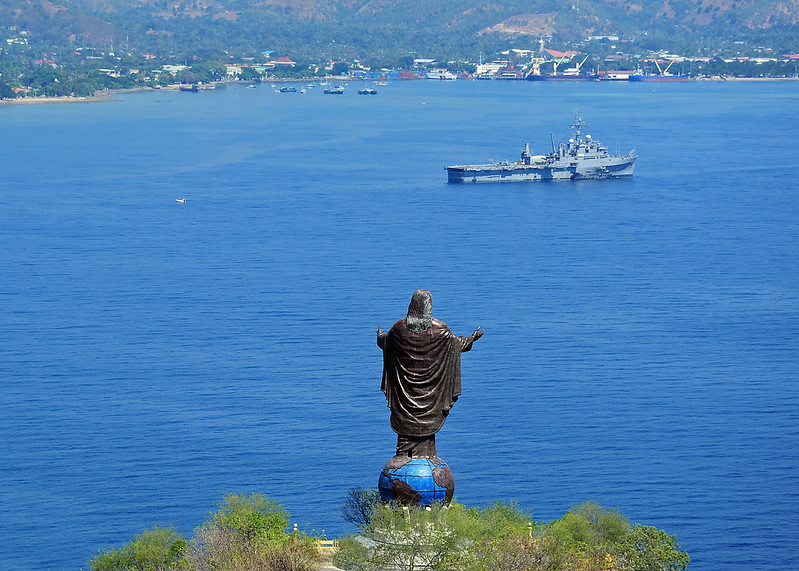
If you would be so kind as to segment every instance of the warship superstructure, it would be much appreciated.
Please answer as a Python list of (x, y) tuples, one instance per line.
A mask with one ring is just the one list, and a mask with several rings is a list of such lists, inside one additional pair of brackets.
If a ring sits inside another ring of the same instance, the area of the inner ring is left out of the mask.
[(590, 134), (583, 135), (582, 130), (588, 126), (575, 112), (575, 120), (571, 127), (576, 132), (566, 143), (560, 142), (556, 147), (553, 140), (553, 151), (544, 155), (534, 155), (530, 149), (529, 143), (525, 144), (519, 161), (514, 163), (506, 162), (476, 165), (455, 165), (446, 167), (449, 183), (508, 182), (556, 180), (602, 179), (632, 176), (637, 156), (634, 149), (625, 155), (611, 155), (606, 147), (591, 138)]

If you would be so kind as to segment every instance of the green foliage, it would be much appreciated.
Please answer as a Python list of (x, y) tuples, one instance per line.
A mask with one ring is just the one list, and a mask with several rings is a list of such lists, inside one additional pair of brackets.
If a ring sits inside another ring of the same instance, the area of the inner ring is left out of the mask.
[(16, 95), (12, 88), (7, 83), (0, 81), (0, 100), (5, 99), (11, 99), (16, 97)]
[(573, 546), (582, 544), (590, 548), (617, 543), (628, 533), (630, 526), (628, 520), (615, 509), (606, 509), (593, 502), (588, 502), (570, 509), (564, 517), (550, 524), (548, 533), (557, 540)]
[(258, 569), (265, 571), (309, 571), (319, 556), (312, 538), (300, 533), (286, 533), (288, 514), (281, 505), (262, 494), (240, 495), (232, 494), (225, 497), (219, 508), (196, 532), (190, 543), (189, 559), (193, 569), (215, 569), (231, 571)]
[(374, 509), (368, 523), (362, 526), (359, 533), (340, 542), (340, 549), (334, 559), (337, 565), (349, 571), (375, 571), (388, 568), (408, 570), (425, 568), (440, 571), (521, 571), (525, 570), (644, 571), (679, 571), (685, 569), (689, 561), (688, 555), (680, 549), (675, 537), (653, 527), (632, 524), (618, 511), (589, 502), (573, 508), (561, 518), (544, 525), (532, 521), (529, 515), (512, 504), (497, 503), (481, 509), (465, 507), (454, 502), (449, 508), (440, 505), (409, 508), (387, 505)]
[(207, 83), (221, 80), (225, 78), (226, 72), (224, 65), (215, 61), (206, 61), (193, 64), (190, 69), (196, 81)]
[(238, 77), (241, 81), (261, 81), (261, 75), (255, 70), (249, 67), (244, 67)]
[(522, 511), (516, 505), (498, 502), (481, 509), (474, 508), (466, 509), (457, 504), (453, 504), (450, 513), (453, 517), (448, 520), (448, 524), (460, 538), (458, 551), (449, 557), (445, 569), (462, 569), (472, 571), (484, 571), (495, 570), (510, 571), (530, 568), (531, 558), (526, 549), (533, 531), (537, 526), (530, 514)]
[[(592, 502), (573, 507), (560, 519), (544, 524), (532, 521), (531, 516), (514, 504), (495, 503), (483, 508), (469, 508), (454, 502), (448, 507), (438, 504), (428, 507), (405, 507), (379, 502), (372, 490), (354, 489), (348, 496), (348, 508), (341, 511), (361, 528), (358, 534), (341, 540), (333, 562), (346, 571), (418, 570), (449, 571), (684, 571), (690, 560), (674, 536), (650, 526), (631, 524), (618, 510), (604, 508)], [(287, 533), (288, 515), (281, 505), (261, 494), (241, 495), (232, 494), (227, 496), (188, 542), (172, 528), (153, 527), (123, 546), (101, 552), (88, 563), (93, 571), (312, 571), (318, 567), (321, 557), (314, 538), (297, 531)]]
[(591, 501), (571, 509), (561, 518), (541, 527), (534, 535), (532, 544), (534, 548), (540, 551), (552, 569), (569, 569), (635, 571), (678, 571), (686, 568), (690, 560), (687, 554), (679, 548), (675, 537), (653, 527), (633, 524), (617, 510), (604, 508)]
[(258, 542), (245, 544), (239, 541), (237, 537), (219, 529), (199, 529), (190, 543), (190, 549), (188, 557), (190, 570), (246, 571), (311, 571), (320, 557), (318, 550), (311, 539), (303, 536), (289, 537), (283, 542), (272, 544)]
[[(578, 10), (567, 0), (500, 0), (487, 6), (473, 0), (452, 0), (442, 3), (413, 0), (396, 3), (349, 3), (338, 0), (305, 0), (301, 2), (248, 2), (244, 0), (220, 0), (203, 5), (184, 0), (174, 2), (129, 0), (58, 0), (64, 10), (48, 10), (45, 3), (26, 0), (5, 0), (0, 3), (0, 29), (9, 43), (0, 46), (0, 99), (16, 97), (12, 88), (27, 87), (20, 97), (89, 96), (100, 90), (181, 83), (207, 83), (224, 79), (226, 62), (263, 61), (263, 50), (273, 50), (272, 57), (287, 55), (299, 63), (295, 67), (281, 66), (268, 74), (275, 79), (306, 79), (335, 61), (334, 75), (346, 74), (354, 60), (372, 69), (411, 70), (416, 57), (432, 58), (452, 69), (474, 71), (474, 62), (480, 55), (484, 61), (504, 56), (510, 48), (538, 51), (540, 32), (515, 34), (486, 31), (521, 14), (558, 14), (546, 47), (578, 50), (592, 56), (584, 65), (584, 69), (652, 67), (650, 51), (666, 50), (688, 56), (724, 54), (711, 61), (685, 61), (671, 70), (696, 76), (799, 77), (799, 64), (794, 61), (735, 61), (732, 56), (777, 56), (798, 51), (799, 11), (796, 7), (775, 13), (767, 0), (722, 5), (717, 2), (672, 1), (667, 15), (663, 15), (658, 0), (643, 0), (638, 11), (614, 0), (581, 3)], [(158, 71), (163, 64), (193, 63), (176, 78)], [(621, 41), (585, 40), (590, 34), (620, 33)], [(625, 59), (606, 64), (605, 56), (620, 55)], [(249, 69), (240, 79), (259, 80)], [(525, 56), (514, 62), (524, 67), (530, 60)]]
[(449, 521), (464, 516), (464, 511), (460, 509), (450, 517), (450, 509), (439, 504), (427, 508), (415, 507), (408, 508), (391, 505), (381, 506), (372, 513), (370, 522), (361, 531), (359, 536), (350, 538), (340, 543), (338, 552), (334, 558), (336, 564), (348, 570), (367, 571), (378, 571), (388, 569), (406, 570), (421, 569), (443, 569), (447, 562), (457, 554), (461, 539)]
[(517, 537), (528, 533), (529, 529), (533, 524), (531, 514), (521, 511), (515, 503), (507, 504), (500, 502), (496, 502), (483, 509), (471, 508), (468, 512), (470, 527), (469, 531), (471, 539), (475, 539), (494, 535), (504, 537)]
[(179, 570), (187, 569), (185, 558), (187, 550), (187, 541), (172, 528), (154, 526), (138, 535), (134, 540), (119, 548), (111, 549), (101, 552), (90, 561), (90, 568), (94, 571), (126, 571), (130, 570), (153, 571)]
[(529, 536), (531, 527), (529, 516), (514, 505), (497, 503), (483, 509), (467, 509), (461, 504), (453, 503), (448, 507), (438, 504), (428, 507), (401, 507), (394, 505), (383, 505), (374, 507), (368, 522), (362, 526), (359, 534), (341, 541), (339, 550), (334, 559), (337, 565), (348, 570), (374, 571), (390, 568), (411, 570), (415, 568), (465, 570), (513, 569), (507, 566), (510, 548), (522, 545)]
[(796, 52), (797, 6), (783, 2), (778, 11), (771, 0), (726, 3), (673, 0), (664, 14), (662, 0), (641, 0), (635, 4), (641, 9), (630, 10), (627, 3), (605, 0), (576, 4), (563, 0), (497, 0), (488, 4), (471, 0), (380, 2), (355, 2), (340, 0), (306, 0), (299, 2), (224, 0), (202, 3), (180, 0), (174, 2), (131, 0), (59, 0), (56, 4), (64, 10), (47, 9), (48, 3), (26, 0), (4, 0), (0, 5), (0, 22), (31, 32), (28, 38), (40, 58), (42, 51), (88, 45), (107, 52), (148, 52), (189, 60), (194, 56), (206, 61), (219, 60), (229, 54), (247, 57), (267, 49), (309, 60), (326, 61), (356, 58), (375, 68), (415, 53), (415, 57), (432, 57), (444, 62), (454, 58), (475, 58), (480, 52), (489, 59), (510, 48), (537, 49), (540, 32), (536, 27), (523, 34), (491, 32), (492, 27), (524, 14), (558, 14), (551, 29), (543, 33), (552, 36), (551, 46), (560, 49), (584, 40), (587, 35), (617, 33), (636, 42), (636, 49), (681, 51), (707, 43), (719, 45), (744, 38), (754, 46), (770, 45), (781, 53)]
[(345, 503), (341, 507), (341, 512), (344, 519), (360, 528), (364, 528), (371, 522), (372, 514), (383, 506), (378, 490), (373, 489), (355, 488), (348, 493)]
[(345, 75), (349, 73), (349, 65), (345, 63), (338, 62), (333, 65), (331, 73), (335, 76), (341, 75)]
[(244, 544), (259, 544), (282, 543), (288, 539), (285, 531), (288, 524), (288, 512), (278, 503), (261, 494), (254, 494), (247, 496), (232, 494), (225, 497), (219, 508), (203, 526), (206, 529), (215, 529), (220, 530), (232, 536)]
[(680, 571), (686, 568), (690, 560), (688, 554), (680, 549), (675, 536), (653, 527), (635, 524), (624, 539), (623, 544), (623, 552), (626, 558), (626, 568), (641, 571)]
[(292, 571), (312, 571), (320, 558), (315, 539), (299, 532), (286, 533), (288, 515), (279, 504), (259, 493), (246, 496), (233, 494), (226, 497), (219, 507), (188, 542), (172, 528), (155, 527), (144, 532), (122, 547), (101, 552), (88, 563), (93, 571)]

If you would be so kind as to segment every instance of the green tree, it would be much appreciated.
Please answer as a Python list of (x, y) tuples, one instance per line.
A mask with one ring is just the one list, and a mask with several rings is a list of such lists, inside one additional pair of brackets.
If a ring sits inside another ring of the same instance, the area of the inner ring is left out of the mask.
[(7, 83), (0, 81), (0, 100), (5, 99), (11, 99), (16, 97), (16, 94), (11, 87)]
[(171, 73), (166, 71), (162, 71), (157, 75), (156, 84), (163, 86), (167, 86), (173, 84), (177, 80), (173, 77)]
[(196, 75), (189, 69), (184, 69), (177, 72), (176, 77), (179, 83), (188, 84), (192, 84), (197, 82)]
[(265, 571), (310, 571), (319, 555), (312, 538), (300, 533), (286, 533), (288, 514), (281, 505), (262, 494), (253, 494), (246, 496), (232, 494), (225, 497), (219, 508), (196, 532), (190, 543), (189, 560), (194, 568), (233, 571), (242, 571), (254, 569)]
[(409, 570), (424, 568), (439, 571), (524, 571), (536, 570), (559, 571), (683, 571), (689, 562), (688, 555), (680, 549), (675, 537), (651, 527), (631, 524), (620, 512), (589, 502), (573, 508), (561, 518), (547, 524), (539, 524), (513, 504), (496, 503), (482, 509), (466, 508), (461, 505), (404, 508), (388, 504), (376, 508), (358, 534), (341, 541), (339, 551), (334, 560), (341, 568), (358, 571), (375, 571), (389, 568)]
[(628, 532), (630, 525), (628, 520), (618, 510), (604, 508), (593, 502), (588, 502), (572, 508), (560, 519), (550, 525), (548, 532), (559, 540), (572, 545), (583, 544), (590, 547), (607, 545), (620, 541)]
[(161, 527), (155, 526), (137, 535), (134, 540), (119, 548), (114, 548), (101, 552), (90, 561), (90, 568), (94, 571), (167, 571), (188, 569), (185, 557), (187, 550), (187, 541), (171, 527)]
[(634, 524), (622, 543), (623, 560), (627, 569), (633, 569), (637, 571), (680, 571), (686, 569), (690, 559), (687, 553), (681, 550), (675, 536), (650, 526)]
[(360, 528), (364, 528), (371, 522), (372, 514), (383, 505), (377, 490), (373, 489), (356, 488), (349, 492), (344, 504), (340, 507), (344, 519)]
[(426, 508), (418, 507), (401, 507), (390, 505), (382, 506), (372, 513), (370, 523), (363, 528), (358, 536), (349, 538), (341, 542), (339, 551), (334, 558), (336, 564), (347, 569), (362, 571), (379, 571), (391, 569), (412, 571), (416, 569), (441, 569), (452, 556), (457, 553), (460, 537), (448, 523), (450, 508), (438, 504)]
[(251, 67), (243, 67), (241, 72), (238, 76), (240, 80), (245, 81), (260, 81), (261, 77), (256, 70)]
[(223, 502), (204, 526), (222, 530), (235, 537), (244, 544), (261, 543), (280, 543), (285, 541), (287, 537), (285, 531), (288, 524), (288, 512), (278, 503), (261, 494), (254, 494), (247, 496), (231, 494), (224, 498)]
[(633, 524), (617, 510), (604, 508), (592, 502), (571, 508), (562, 518), (542, 527), (536, 538), (537, 547), (550, 556), (557, 569), (570, 569), (636, 571), (683, 571), (691, 559), (680, 549), (675, 537), (649, 526)]
[(337, 76), (343, 76), (348, 74), (350, 67), (348, 63), (338, 62), (333, 65), (332, 70), (332, 75)]
[(226, 68), (220, 63), (212, 61), (194, 63), (189, 70), (194, 74), (196, 81), (207, 83), (224, 79), (226, 72)]

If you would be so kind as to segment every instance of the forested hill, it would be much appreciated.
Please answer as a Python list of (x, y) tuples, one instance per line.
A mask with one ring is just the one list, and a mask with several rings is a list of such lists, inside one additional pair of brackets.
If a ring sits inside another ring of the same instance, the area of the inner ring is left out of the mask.
[(415, 54), (419, 57), (474, 57), (477, 52), (491, 54), (501, 47), (538, 48), (540, 37), (560, 47), (593, 36), (613, 35), (634, 42), (643, 49), (664, 49), (674, 51), (713, 51), (737, 41), (796, 53), (799, 47), (799, 0), (449, 0), (443, 1), (417, 0), (3, 0), (0, 6), (0, 28), (27, 32), (30, 40), (44, 46), (117, 47), (145, 51), (208, 55), (272, 50), (301, 57), (363, 57), (379, 55)]

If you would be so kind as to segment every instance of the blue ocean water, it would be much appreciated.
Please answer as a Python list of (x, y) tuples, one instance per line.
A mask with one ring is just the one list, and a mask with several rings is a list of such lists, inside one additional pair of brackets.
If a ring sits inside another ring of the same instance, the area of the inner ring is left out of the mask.
[[(80, 569), (98, 550), (122, 544), (153, 524), (173, 525), (189, 536), (228, 493), (262, 492), (283, 503), (301, 528), (338, 536), (352, 531), (338, 511), (351, 487), (372, 487), (395, 442), (380, 386), (381, 358), (374, 332), (404, 315), (413, 290), (424, 287), (433, 293), (434, 314), (462, 336), (481, 326), (487, 333), (463, 359), (463, 394), (437, 438), (439, 455), (454, 469), (457, 500), (468, 505), (514, 500), (541, 522), (560, 517), (571, 506), (590, 499), (676, 535), (696, 569), (790, 569), (799, 566), (799, 189), (795, 135), (799, 129), (799, 82), (653, 84), (649, 83), (394, 82), (372, 97), (358, 97), (353, 83), (343, 96), (324, 96), (318, 86), (304, 94), (279, 94), (266, 85), (198, 93), (140, 92), (102, 103), (0, 107), (0, 383), (0, 567), (7, 569)], [(539, 153), (566, 136), (575, 108), (592, 125), (591, 134), (614, 150), (636, 148), (640, 158), (632, 180), (449, 186), (444, 165), (516, 159), (525, 140)]]

